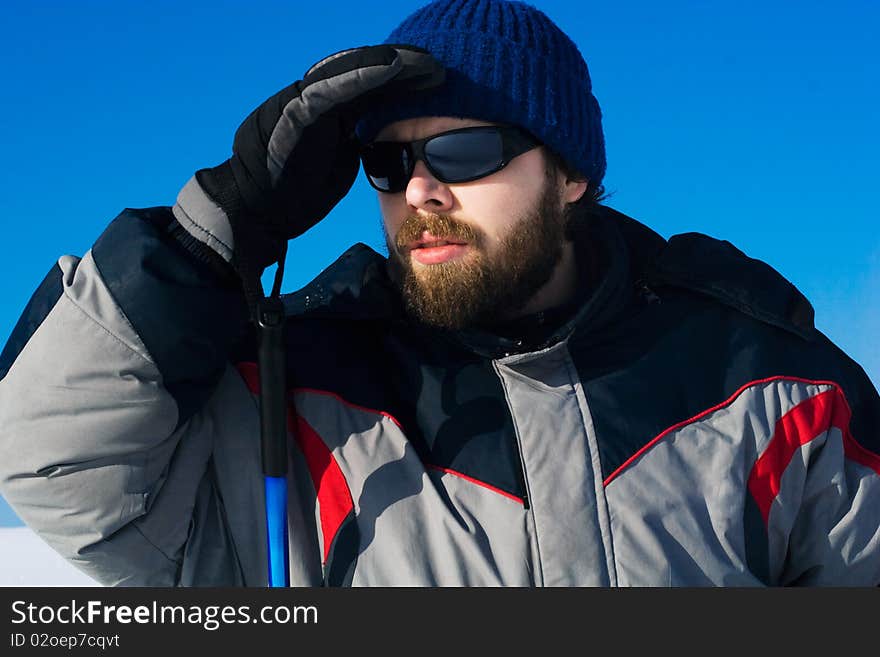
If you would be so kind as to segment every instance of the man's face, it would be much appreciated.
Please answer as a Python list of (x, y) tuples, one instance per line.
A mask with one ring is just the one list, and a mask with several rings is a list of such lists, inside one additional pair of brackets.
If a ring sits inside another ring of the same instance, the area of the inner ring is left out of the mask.
[[(560, 259), (565, 239), (565, 203), (574, 199), (569, 185), (549, 166), (542, 148), (536, 148), (514, 158), (504, 169), (470, 183), (447, 184), (437, 180), (419, 160), (404, 192), (379, 194), (392, 277), (398, 282), (406, 305), (415, 316), (429, 324), (449, 328), (488, 324), (513, 315), (549, 282)], [(410, 141), (454, 129), (487, 124), (479, 121), (446, 117), (427, 117), (394, 122), (380, 132), (376, 140)]]

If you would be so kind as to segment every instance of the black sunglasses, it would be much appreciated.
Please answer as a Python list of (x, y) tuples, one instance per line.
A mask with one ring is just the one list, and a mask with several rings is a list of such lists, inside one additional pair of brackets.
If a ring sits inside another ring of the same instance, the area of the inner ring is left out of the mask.
[(364, 170), (371, 185), (380, 192), (395, 193), (405, 190), (417, 161), (422, 160), (432, 175), (443, 183), (464, 183), (487, 176), (505, 167), (513, 158), (538, 146), (542, 143), (524, 130), (513, 126), (477, 126), (448, 131), (410, 142), (376, 141), (364, 147), (361, 154)]

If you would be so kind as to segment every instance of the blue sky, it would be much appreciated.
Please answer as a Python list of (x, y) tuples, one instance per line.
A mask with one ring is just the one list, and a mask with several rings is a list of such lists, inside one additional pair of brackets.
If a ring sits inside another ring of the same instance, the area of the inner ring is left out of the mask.
[[(817, 326), (865, 368), (875, 385), (880, 385), (880, 242), (878, 190), (880, 79), (878, 75), (880, 4), (872, 0), (739, 2), (546, 0), (535, 3), (570, 35), (586, 58), (603, 112), (608, 156), (606, 187), (614, 194), (607, 203), (667, 236), (693, 230), (728, 240), (753, 257), (765, 260), (795, 284), (815, 305)], [(60, 254), (84, 254), (107, 223), (124, 208), (170, 204), (194, 171), (227, 158), (235, 128), (258, 103), (292, 81), (323, 56), (348, 47), (379, 42), (418, 3), (390, 0), (381, 2), (155, 1), (149, 3), (95, 0), (26, 2), (6, 0), (0, 34), (0, 56), (4, 69), (0, 95), (0, 140), (4, 157), (0, 179), (5, 246), (0, 268), (0, 343), (5, 341), (33, 290)], [(375, 194), (360, 175), (352, 191), (323, 222), (291, 244), (284, 291), (302, 286), (355, 240), (382, 248)], [(0, 525), (18, 523), (16, 516), (0, 501)]]

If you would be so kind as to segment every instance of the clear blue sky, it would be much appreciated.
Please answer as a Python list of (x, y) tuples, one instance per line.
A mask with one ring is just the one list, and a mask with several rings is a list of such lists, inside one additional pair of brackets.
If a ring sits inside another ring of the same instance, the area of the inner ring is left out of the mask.
[[(873, 0), (739, 2), (540, 0), (536, 3), (573, 38), (586, 58), (603, 112), (608, 155), (607, 188), (615, 194), (607, 203), (665, 235), (694, 230), (728, 240), (753, 257), (767, 261), (803, 291), (815, 306), (817, 326), (863, 366), (876, 385), (880, 385), (880, 183), (880, 73), (880, 2)], [(172, 204), (177, 192), (197, 168), (217, 164), (228, 156), (234, 130), (250, 110), (327, 54), (352, 46), (378, 42), (419, 3), (386, 0), (382, 2), (179, 1), (5, 1), (0, 33), (0, 132), (4, 159), (0, 181), (4, 235), (0, 277), (0, 342), (5, 342), (33, 289), (61, 254), (84, 254), (107, 223), (123, 208)], [(302, 286), (355, 240), (382, 248), (375, 194), (362, 178), (326, 220), (290, 245), (285, 291)], [(19, 522), (0, 500), (0, 525)]]

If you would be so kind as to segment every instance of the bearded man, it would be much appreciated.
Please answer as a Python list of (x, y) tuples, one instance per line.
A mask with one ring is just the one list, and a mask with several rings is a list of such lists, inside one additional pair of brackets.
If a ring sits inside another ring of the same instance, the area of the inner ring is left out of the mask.
[[(230, 160), (197, 172), (170, 207), (124, 211), (83, 258), (62, 257), (35, 295), (0, 359), (0, 479), (3, 493), (21, 517), (63, 555), (105, 585), (382, 585), (461, 586), (878, 585), (880, 572), (880, 399), (861, 368), (814, 329), (810, 303), (767, 264), (748, 258), (726, 242), (695, 233), (665, 238), (601, 203), (606, 159), (600, 112), (583, 56), (559, 27), (533, 6), (502, 0), (437, 0), (407, 17), (381, 45), (336, 52), (257, 108), (238, 128)], [(296, 262), (296, 237), (323, 218), (349, 190), (360, 166), (378, 194), (389, 256), (356, 244), (300, 292), (279, 296), (281, 266), (272, 295), (264, 299), (259, 276), (272, 263)], [(281, 498), (281, 521), (263, 506)]]

